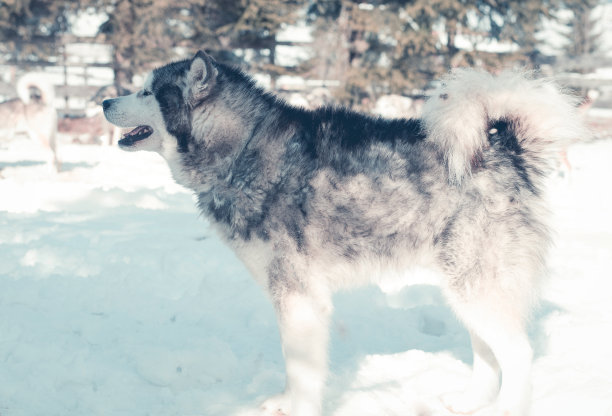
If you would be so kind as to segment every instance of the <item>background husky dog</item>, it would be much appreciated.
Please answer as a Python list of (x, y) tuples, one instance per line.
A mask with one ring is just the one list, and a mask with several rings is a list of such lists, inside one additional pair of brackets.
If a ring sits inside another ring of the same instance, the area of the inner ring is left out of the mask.
[(12, 140), (17, 133), (25, 133), (32, 139), (37, 141), (52, 152), (53, 163), (56, 169), (59, 167), (56, 138), (57, 130), (57, 112), (53, 105), (53, 101), (55, 97), (53, 86), (46, 81), (39, 73), (28, 73), (19, 79), (17, 86), (18, 97), (0, 104), (0, 137), (7, 140)]
[[(571, 100), (548, 83), (508, 73), (496, 77), (480, 72), (463, 70), (453, 73), (425, 106), (423, 119), (384, 120), (330, 107), (312, 111), (293, 108), (258, 89), (248, 77), (200, 52), (193, 59), (172, 63), (153, 71), (140, 92), (103, 102), (106, 119), (120, 127), (135, 127), (118, 142), (124, 150), (155, 150), (167, 160), (176, 181), (196, 192), (199, 207), (270, 295), (277, 311), (288, 380), (284, 393), (265, 402), (261, 411), (264, 415), (320, 416), (327, 364), (328, 326), (332, 310), (331, 295), (335, 290), (375, 281), (385, 272), (402, 272), (416, 264), (433, 267), (444, 275), (443, 289), (451, 306), (470, 331), (475, 356), (472, 381), (464, 393), (443, 398), (446, 406), (455, 413), (471, 413), (496, 399), (494, 410), (499, 415), (522, 415), (528, 411), (532, 351), (524, 328), (535, 299), (549, 237), (540, 181), (551, 157), (571, 139), (585, 136)], [(500, 370), (504, 381), (499, 385)]]

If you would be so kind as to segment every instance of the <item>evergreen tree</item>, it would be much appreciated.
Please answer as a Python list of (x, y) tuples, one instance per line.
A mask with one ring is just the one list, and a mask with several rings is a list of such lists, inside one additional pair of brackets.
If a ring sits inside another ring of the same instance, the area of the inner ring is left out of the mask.
[[(276, 36), (283, 25), (290, 24), (295, 21), (296, 12), (302, 5), (301, 0), (201, 0), (192, 4), (191, 9), (194, 35), (190, 40), (194, 45), (204, 44), (211, 53), (226, 62), (231, 61), (242, 66), (246, 66), (253, 71), (262, 71), (272, 76), (273, 79), (280, 74), (287, 73), (289, 69), (276, 65)], [(244, 59), (245, 55), (238, 56), (234, 51), (248, 49), (252, 52), (247, 63)]]
[(97, 7), (107, 12), (108, 20), (101, 25), (99, 39), (113, 46), (112, 62), (117, 90), (124, 93), (131, 85), (134, 74), (143, 73), (162, 63), (178, 56), (177, 48), (185, 43), (185, 34), (189, 29), (185, 24), (185, 17), (188, 13), (189, 1), (181, 1), (159, 0), (154, 1), (144, 0), (99, 0)]
[(567, 23), (568, 30), (566, 36), (567, 40), (566, 55), (561, 64), (564, 70), (574, 71), (582, 73), (589, 72), (598, 66), (601, 62), (603, 51), (599, 47), (599, 39), (601, 36), (598, 26), (597, 18), (592, 15), (593, 10), (601, 0), (567, 0), (566, 7), (571, 11), (572, 16)]
[(142, 73), (171, 59), (182, 57), (199, 49), (205, 49), (214, 56), (226, 62), (241, 63), (241, 58), (233, 52), (238, 48), (252, 48), (258, 52), (267, 51), (267, 63), (273, 64), (275, 39), (275, 34), (283, 23), (291, 19), (291, 12), (296, 6), (297, 2), (278, 0), (267, 1), (263, 0), (181, 0), (177, 1), (163, 0), (99, 0), (98, 6), (107, 9), (109, 18), (100, 28), (101, 38), (114, 46), (113, 65), (116, 86), (120, 89), (131, 84), (134, 73)]
[[(381, 94), (396, 93), (410, 96), (415, 89), (422, 89), (430, 81), (453, 67), (464, 65), (490, 67), (508, 66), (512, 61), (529, 66), (538, 54), (535, 35), (543, 16), (549, 16), (559, 5), (557, 0), (522, 1), (518, 0), (383, 0), (328, 0), (315, 3), (310, 10), (311, 19), (318, 25), (316, 53), (313, 65), (317, 73), (336, 77), (344, 87), (337, 95), (346, 105), (367, 107)], [(485, 40), (495, 40), (513, 47), (500, 52), (492, 52), (480, 47), (466, 48), (459, 41), (470, 41), (476, 46), (481, 46)], [(341, 62), (331, 63), (324, 55), (330, 51), (321, 45), (333, 45), (337, 49), (336, 56)]]
[(26, 60), (34, 63), (39, 60), (44, 60), (57, 54), (61, 40), (61, 36), (69, 30), (68, 12), (79, 8), (79, 2), (74, 2), (51, 0), (5, 0), (0, 3), (0, 52), (6, 60)]

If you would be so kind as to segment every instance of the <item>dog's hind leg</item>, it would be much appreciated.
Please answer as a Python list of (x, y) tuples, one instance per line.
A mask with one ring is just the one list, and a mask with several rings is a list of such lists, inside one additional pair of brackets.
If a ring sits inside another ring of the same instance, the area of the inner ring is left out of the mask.
[(471, 385), (463, 397), (453, 402), (447, 401), (447, 407), (457, 413), (470, 414), (487, 404), (485, 400), (493, 398), (498, 385), (497, 364), (501, 372), (502, 383), (496, 403), (496, 414), (500, 416), (522, 416), (527, 414), (531, 388), (530, 378), (532, 355), (532, 350), (526, 332), (527, 301), (516, 297), (516, 293), (503, 293), (505, 288), (499, 287), (495, 289), (488, 287), (493, 292), (483, 296), (484, 292), (477, 293), (461, 301), (455, 300), (451, 302), (459, 318), (463, 320), (472, 335), (474, 355), (474, 365)]
[(499, 392), (500, 382), (500, 371), (498, 362), (490, 348), (478, 335), (471, 331), (470, 335), (473, 354), (473, 365), (471, 378), (468, 387), (464, 392), (452, 393), (444, 395), (443, 401), (447, 407), (456, 413), (463, 414), (469, 414), (487, 405), (493, 401)]
[[(498, 205), (489, 201), (485, 206), (486, 210), (475, 208), (469, 215), (457, 216), (442, 235), (439, 256), (439, 265), (446, 278), (443, 290), (452, 308), (471, 333), (475, 358), (474, 382), (463, 399), (446, 405), (457, 413), (470, 414), (487, 404), (478, 400), (493, 394), (499, 383), (496, 374), (496, 362), (501, 372), (501, 385), (495, 404), (496, 416), (524, 416), (529, 412), (531, 384), (530, 376), (533, 352), (527, 335), (527, 323), (538, 295), (539, 277), (543, 270), (543, 261), (548, 241), (547, 228), (533, 212), (538, 212), (537, 205), (526, 208), (504, 204)], [(473, 389), (482, 389), (482, 394), (478, 394)]]
[(57, 127), (58, 129), (57, 113), (53, 109), (49, 116), (52, 121), (49, 123), (48, 134), (48, 140), (49, 148), (52, 153), (52, 160), (53, 166), (56, 172), (59, 172), (61, 169), (61, 163), (58, 157), (58, 148)]
[(317, 416), (321, 415), (322, 398), (327, 372), (327, 353), (329, 333), (329, 321), (332, 309), (331, 304), (331, 299), (326, 296), (315, 297), (295, 291), (282, 296), (281, 300), (277, 301), (277, 308), (282, 344), (286, 367), (286, 386), (285, 393), (267, 400), (262, 406), (265, 415), (284, 416)]

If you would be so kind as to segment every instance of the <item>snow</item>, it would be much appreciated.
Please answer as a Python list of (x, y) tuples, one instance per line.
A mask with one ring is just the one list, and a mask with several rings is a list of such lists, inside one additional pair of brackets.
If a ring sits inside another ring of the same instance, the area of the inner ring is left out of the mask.
[[(0, 416), (162, 415), (249, 416), (260, 400), (281, 390), (284, 382), (282, 355), (272, 306), (229, 249), (223, 245), (196, 211), (191, 194), (172, 182), (166, 164), (154, 154), (121, 152), (115, 148), (71, 145), (60, 146), (64, 169), (56, 175), (43, 162), (47, 154), (30, 142), (22, 139), (0, 149)], [(612, 415), (612, 303), (610, 297), (612, 286), (612, 196), (609, 191), (612, 139), (570, 147), (571, 170), (550, 178), (550, 193), (558, 239), (551, 254), (549, 276), (543, 288), (543, 300), (533, 319), (531, 337), (536, 353), (533, 376), (533, 416)], [(325, 416), (446, 415), (436, 398), (442, 393), (460, 389), (468, 381), (471, 356), (468, 336), (424, 271), (418, 271), (415, 286), (366, 288), (336, 295), (330, 354), (331, 368), (325, 406)]]
[(276, 40), (279, 42), (286, 42), (309, 43), (313, 42), (313, 27), (302, 20), (300, 20), (294, 24), (282, 24), (280, 29), (276, 35)]
[(72, 34), (81, 37), (93, 37), (97, 35), (100, 27), (110, 17), (105, 13), (98, 13), (95, 8), (91, 7), (92, 8), (81, 9), (74, 13), (69, 13), (68, 20)]

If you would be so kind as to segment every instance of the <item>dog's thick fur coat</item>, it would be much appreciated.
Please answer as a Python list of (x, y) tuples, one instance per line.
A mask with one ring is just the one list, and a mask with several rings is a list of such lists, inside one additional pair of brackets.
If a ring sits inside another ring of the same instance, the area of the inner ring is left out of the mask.
[(257, 88), (248, 77), (200, 52), (193, 59), (172, 63), (153, 71), (141, 92), (103, 102), (107, 120), (121, 127), (137, 127), (118, 143), (124, 150), (151, 150), (160, 153), (167, 161), (176, 180), (196, 193), (200, 209), (268, 292), (277, 310), (287, 373), (286, 393), (265, 402), (260, 413), (267, 415), (320, 416), (327, 364), (328, 323), (332, 311), (331, 296), (335, 290), (373, 282), (387, 272), (402, 273), (414, 265), (429, 266), (444, 274), (443, 289), (450, 304), (471, 333), (474, 355), (473, 379), (464, 394), (444, 398), (446, 406), (456, 413), (470, 413), (494, 401), (499, 415), (524, 415), (528, 409), (531, 348), (524, 328), (535, 299), (549, 239), (541, 183), (552, 153), (585, 133), (575, 113), (572, 101), (549, 83), (510, 73), (494, 76), (476, 71), (460, 70), (448, 77), (425, 106), (423, 119), (382, 120), (335, 107), (310, 111), (293, 108)]

